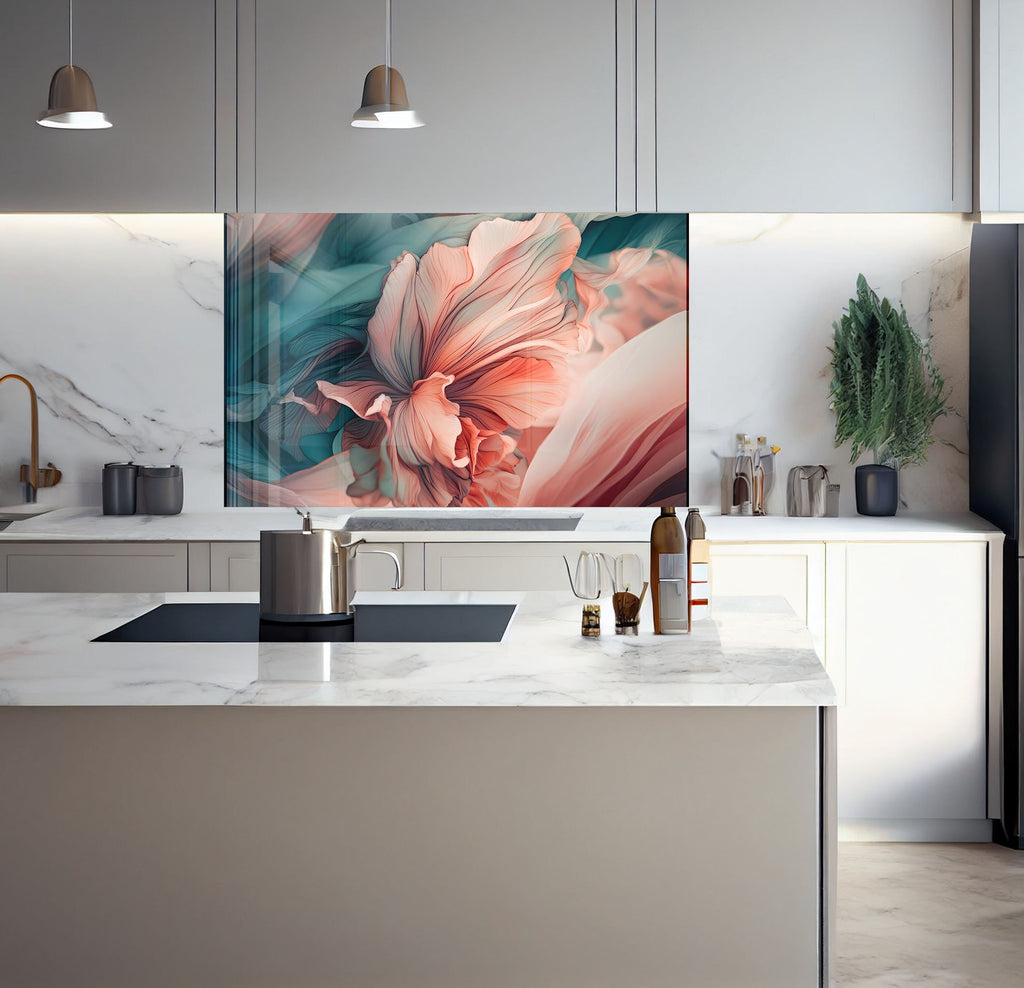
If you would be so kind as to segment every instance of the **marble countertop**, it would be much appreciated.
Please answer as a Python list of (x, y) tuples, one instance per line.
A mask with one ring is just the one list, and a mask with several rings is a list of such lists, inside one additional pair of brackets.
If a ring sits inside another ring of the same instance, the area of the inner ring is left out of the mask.
[[(835, 704), (835, 691), (805, 629), (783, 602), (770, 598), (718, 598), (713, 618), (695, 623), (692, 635), (623, 637), (614, 635), (610, 601), (603, 601), (603, 634), (595, 640), (580, 637), (581, 604), (568, 594), (469, 592), (433, 595), (448, 602), (518, 602), (517, 612), (501, 643), (185, 644), (91, 642), (95, 638), (166, 601), (256, 601), (255, 594), (0, 594), (0, 622), (5, 632), (0, 650), (0, 705), (65, 706), (206, 705), (308, 706), (819, 706)], [(390, 598), (413, 601), (423, 593), (400, 592)], [(641, 627), (651, 627), (646, 612)]]
[[(14, 523), (0, 533), (0, 542), (77, 541), (214, 541), (233, 542), (258, 541), (262, 529), (297, 529), (300, 523), (294, 510), (277, 508), (227, 508), (219, 511), (168, 516), (103, 516), (98, 508), (62, 508)], [(721, 542), (929, 541), (1002, 540), (1002, 533), (974, 514), (900, 514), (882, 519), (856, 515), (837, 518), (735, 517), (715, 515), (702, 509), (710, 540)], [(512, 531), (477, 530), (469, 531), (437, 530), (424, 521), (419, 527), (392, 531), (358, 529), (358, 514), (319, 509), (312, 512), (316, 527), (340, 528), (347, 523), (369, 541), (500, 542), (647, 541), (658, 509), (644, 508), (571, 509), (583, 515), (575, 530), (538, 530), (535, 517), (545, 512), (518, 512), (522, 527)], [(467, 516), (481, 509), (452, 509)], [(390, 509), (398, 518), (406, 509)]]

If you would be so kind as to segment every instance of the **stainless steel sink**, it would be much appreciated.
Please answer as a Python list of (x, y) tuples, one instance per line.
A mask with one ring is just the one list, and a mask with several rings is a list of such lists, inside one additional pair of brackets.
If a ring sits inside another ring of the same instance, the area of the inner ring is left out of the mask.
[(36, 517), (54, 510), (56, 506), (34, 503), (19, 503), (10, 505), (0, 506), (0, 523), (7, 523)]
[(582, 518), (582, 513), (561, 511), (496, 510), (462, 508), (407, 511), (402, 509), (390, 509), (386, 511), (355, 511), (348, 518), (342, 530), (364, 532), (401, 531), (574, 531)]

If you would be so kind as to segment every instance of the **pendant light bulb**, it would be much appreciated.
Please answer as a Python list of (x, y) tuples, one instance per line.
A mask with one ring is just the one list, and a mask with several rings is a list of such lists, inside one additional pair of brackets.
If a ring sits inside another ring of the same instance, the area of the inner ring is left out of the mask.
[(391, 65), (391, 0), (386, 0), (385, 19), (385, 63), (374, 67), (365, 77), (361, 104), (352, 117), (351, 126), (362, 128), (405, 129), (424, 127), (424, 122), (409, 104), (405, 83), (401, 73)]
[(104, 113), (98, 109), (93, 83), (85, 70), (73, 63), (73, 0), (69, 0), (69, 62), (55, 71), (50, 84), (48, 106), (37, 118), (37, 123), (43, 127), (66, 129), (107, 129), (113, 124)]

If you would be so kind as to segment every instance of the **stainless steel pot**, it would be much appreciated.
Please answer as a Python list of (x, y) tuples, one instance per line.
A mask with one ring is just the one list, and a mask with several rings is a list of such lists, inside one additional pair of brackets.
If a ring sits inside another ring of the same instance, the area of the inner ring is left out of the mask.
[[(349, 543), (347, 533), (313, 529), (308, 512), (303, 517), (302, 531), (262, 531), (260, 541), (260, 618), (282, 620), (300, 620), (304, 618), (351, 614), (351, 599), (355, 590), (349, 569), (351, 559), (357, 546), (364, 543), (363, 538)], [(402, 583), (401, 564), (396, 554), (387, 550), (363, 550), (389, 556), (395, 562), (396, 576), (393, 589), (399, 589)]]

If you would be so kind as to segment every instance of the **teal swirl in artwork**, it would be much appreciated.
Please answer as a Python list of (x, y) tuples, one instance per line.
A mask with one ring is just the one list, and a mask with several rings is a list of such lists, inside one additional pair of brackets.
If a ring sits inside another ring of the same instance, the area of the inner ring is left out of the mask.
[(226, 501), (229, 505), (360, 506), (615, 506), (687, 503), (687, 218), (684, 214), (237, 214), (226, 217)]

